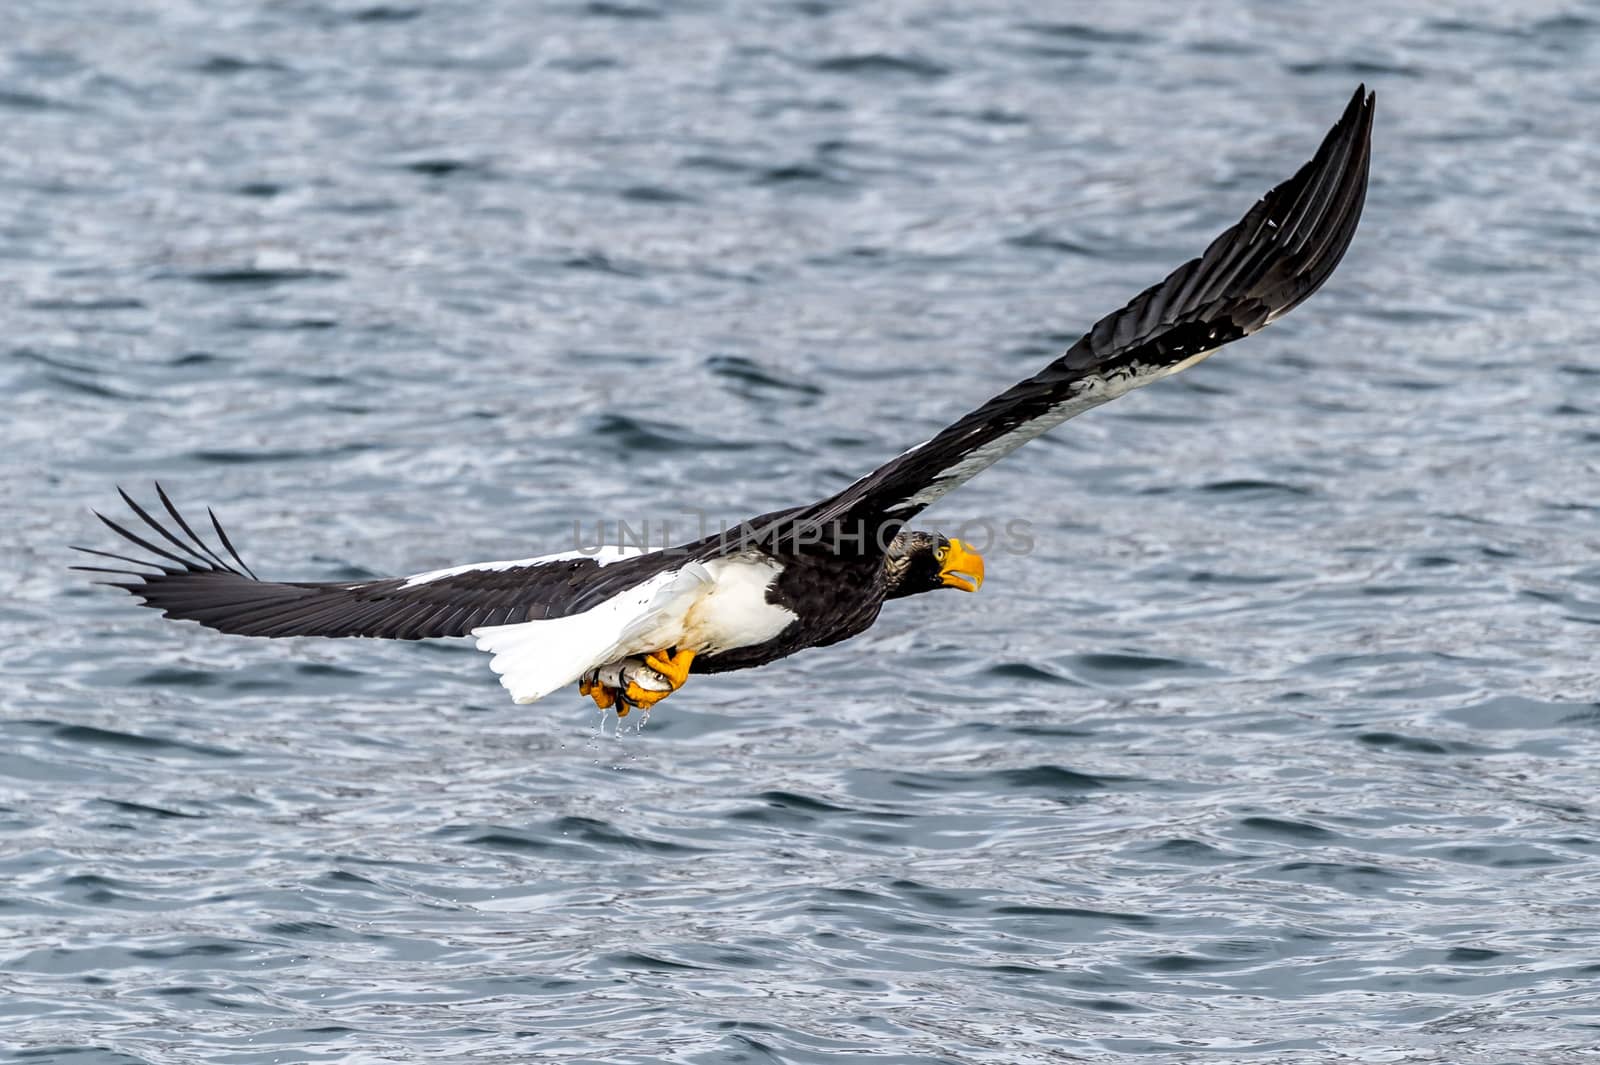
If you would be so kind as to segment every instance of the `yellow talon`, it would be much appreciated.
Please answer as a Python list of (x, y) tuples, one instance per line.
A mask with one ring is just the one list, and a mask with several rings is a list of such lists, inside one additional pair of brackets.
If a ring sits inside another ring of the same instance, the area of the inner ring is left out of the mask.
[(692, 662), (696, 654), (694, 650), (685, 649), (670, 655), (668, 651), (660, 651), (652, 653), (646, 657), (645, 664), (668, 681), (672, 691), (676, 691), (686, 682)]
[(635, 682), (630, 681), (624, 693), (624, 702), (648, 711), (657, 703), (673, 693), (671, 689), (660, 691), (642, 688)]
[(593, 699), (598, 709), (606, 710), (616, 703), (617, 691), (602, 684), (582, 680), (579, 685), (579, 696), (587, 696)]
[(579, 695), (590, 697), (601, 711), (615, 707), (618, 717), (625, 717), (635, 708), (647, 710), (680, 688), (686, 682), (695, 653), (691, 650), (678, 651), (662, 650), (646, 656), (645, 665), (666, 680), (669, 686), (666, 690), (647, 689), (631, 679), (623, 689), (612, 688), (589, 678), (594, 672), (579, 681)]

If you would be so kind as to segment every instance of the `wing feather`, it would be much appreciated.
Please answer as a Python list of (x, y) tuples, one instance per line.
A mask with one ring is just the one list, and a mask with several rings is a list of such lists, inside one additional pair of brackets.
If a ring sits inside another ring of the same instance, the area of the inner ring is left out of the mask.
[(1195, 363), (1227, 343), (1260, 330), (1302, 302), (1327, 280), (1350, 244), (1361, 215), (1368, 179), (1374, 96), (1360, 86), (1312, 159), (1292, 177), (1269, 191), (1239, 221), (1212, 241), (1204, 252), (1099, 321), (1061, 357), (942, 431), (830, 498), (781, 516), (798, 534), (817, 539), (819, 527), (853, 525), (857, 534), (846, 542), (872, 542), (860, 527), (874, 528), (880, 543), (904, 522), (1011, 451), (1070, 417)]
[[(177, 509), (160, 484), (156, 483), (155, 487), (158, 497), (164, 508), (175, 523), (189, 538), (192, 543), (207, 557), (225, 569), (233, 569), (219, 557), (193, 530)], [(119, 494), (132, 505), (132, 501), (119, 486)]]
[(96, 559), (110, 559), (129, 568), (81, 564), (73, 569), (131, 577), (127, 582), (101, 582), (125, 589), (168, 618), (193, 621), (225, 633), (270, 637), (307, 636), (412, 639), (467, 635), (479, 627), (571, 616), (604, 601), (672, 565), (671, 560), (646, 554), (617, 560), (568, 554), (478, 565), (407, 577), (354, 582), (275, 582), (258, 580), (245, 564), (213, 512), (207, 510), (218, 539), (232, 563), (197, 534), (158, 484), (157, 494), (173, 525), (165, 525), (124, 491), (118, 490), (135, 517), (154, 534), (152, 538), (97, 513), (102, 523), (150, 556), (144, 559), (91, 548), (73, 548)]

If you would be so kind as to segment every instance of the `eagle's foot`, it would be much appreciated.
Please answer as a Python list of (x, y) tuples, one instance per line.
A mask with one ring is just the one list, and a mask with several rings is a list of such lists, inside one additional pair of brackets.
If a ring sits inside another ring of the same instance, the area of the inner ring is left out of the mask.
[[(579, 681), (579, 695), (592, 698), (598, 709), (604, 711), (617, 703), (618, 689), (600, 683), (597, 670), (592, 670)], [(618, 712), (624, 715), (627, 710), (623, 709)]]
[[(684, 685), (696, 652), (687, 649), (680, 651), (663, 650), (644, 656), (641, 669), (637, 667), (623, 670), (621, 678), (626, 682), (620, 697), (619, 716), (626, 714), (626, 707), (633, 706), (648, 710)], [(651, 686), (646, 687), (637, 679), (642, 671)], [(668, 687), (658, 687), (659, 682), (664, 682)]]
[(696, 652), (692, 650), (687, 649), (672, 653), (666, 650), (651, 653), (645, 657), (645, 664), (668, 682), (672, 691), (677, 691), (686, 681)]
[(637, 682), (630, 681), (628, 687), (621, 692), (617, 712), (619, 717), (626, 716), (631, 708), (636, 707), (648, 711), (657, 703), (672, 694), (672, 689), (658, 690), (641, 687)]
[(683, 685), (694, 652), (674, 654), (664, 651), (647, 657), (632, 656), (589, 670), (579, 680), (579, 693), (592, 699), (600, 710), (614, 709), (619, 717), (626, 717), (634, 709), (649, 709)]
[(695, 653), (691, 650), (676, 651), (663, 650), (646, 655), (642, 660), (635, 658), (629, 659), (618, 674), (622, 687), (618, 702), (618, 715), (624, 717), (629, 709), (636, 707), (647, 711), (677, 690), (686, 682)]

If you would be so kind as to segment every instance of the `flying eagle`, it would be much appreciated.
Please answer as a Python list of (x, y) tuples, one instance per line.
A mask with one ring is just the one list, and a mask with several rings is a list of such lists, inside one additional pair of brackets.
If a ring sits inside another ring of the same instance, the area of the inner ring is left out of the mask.
[(982, 557), (961, 541), (904, 527), (922, 510), (1025, 443), (1079, 413), (1195, 364), (1222, 346), (1262, 329), (1310, 296), (1331, 275), (1355, 233), (1367, 189), (1374, 97), (1361, 86), (1312, 159), (1293, 176), (1267, 193), (1203, 252), (1099, 322), (1060, 357), (938, 433), (821, 502), (763, 515), (723, 532), (665, 551), (613, 550), (471, 564), (405, 577), (349, 582), (274, 582), (257, 579), (210, 513), (220, 550), (201, 538), (157, 484), (164, 523), (122, 491), (121, 496), (147, 530), (134, 531), (97, 514), (113, 531), (155, 557), (143, 560), (86, 548), (77, 550), (141, 568), (74, 567), (134, 579), (104, 582), (127, 590), (169, 618), (194, 621), (223, 633), (268, 637), (312, 636), (405, 639), (474, 636), (517, 703), (531, 703), (573, 682), (602, 709), (650, 708), (697, 674), (753, 667), (854, 636), (873, 624), (885, 601), (948, 587), (975, 592), (985, 577)]

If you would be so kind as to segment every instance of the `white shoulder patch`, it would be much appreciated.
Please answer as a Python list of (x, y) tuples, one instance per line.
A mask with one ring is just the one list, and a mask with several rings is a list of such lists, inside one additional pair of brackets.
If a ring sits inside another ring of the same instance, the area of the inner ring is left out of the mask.
[(402, 588), (409, 588), (457, 575), (472, 572), (493, 572), (589, 558), (595, 560), (602, 567), (611, 563), (645, 553), (643, 548), (606, 545), (592, 552), (574, 550), (543, 556), (520, 559), (472, 563), (426, 572), (408, 577)]
[(582, 613), (565, 617), (473, 629), (479, 649), (493, 654), (490, 664), (517, 703), (530, 703), (577, 680), (589, 670), (626, 656), (656, 650), (678, 644), (684, 616), (714, 578), (700, 562), (689, 562), (680, 568), (661, 572)]
[(784, 568), (777, 560), (757, 554), (748, 553), (710, 560), (705, 566), (715, 584), (695, 605), (685, 620), (685, 642), (700, 652), (720, 652), (763, 643), (776, 637), (797, 619), (797, 614), (787, 608), (767, 601), (768, 592)]

